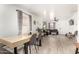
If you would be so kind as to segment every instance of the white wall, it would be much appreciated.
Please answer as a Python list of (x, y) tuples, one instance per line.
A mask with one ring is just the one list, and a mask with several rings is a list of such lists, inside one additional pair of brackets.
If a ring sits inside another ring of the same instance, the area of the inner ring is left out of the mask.
[[(77, 12), (72, 15), (74, 16), (72, 16), (67, 19), (63, 19), (59, 20), (56, 24), (56, 28), (58, 29), (60, 34), (65, 34), (69, 32), (72, 32), (74, 35), (74, 33), (77, 29)], [(69, 24), (69, 20), (70, 20), (73, 19), (74, 21), (74, 25), (70, 26)]]
[(36, 25), (34, 25), (34, 21), (38, 20), (37, 19), (37, 17), (33, 15), (32, 18), (32, 32), (36, 32), (37, 27), (37, 23)]
[[(18, 19), (17, 19), (17, 12), (16, 12), (16, 9), (19, 9), (25, 12), (26, 13), (30, 14), (29, 12), (28, 13), (26, 9), (23, 9), (23, 8), (14, 5), (0, 5), (0, 36), (6, 36), (6, 35), (17, 35), (19, 30), (18, 30)], [(36, 17), (35, 16), (31, 14), (32, 15), (33, 20), (36, 20)], [(33, 32), (35, 30), (35, 26), (33, 25), (32, 29), (33, 29)], [(32, 24), (33, 24), (33, 23)]]
[(79, 44), (79, 6), (78, 4), (78, 8), (77, 17), (77, 26), (78, 32), (77, 41)]
[(77, 29), (77, 11), (73, 16), (68, 19), (68, 20), (73, 19), (74, 19), (74, 25), (70, 26), (70, 24), (68, 28), (70, 30), (68, 31), (74, 33)]
[[(39, 28), (37, 27), (42, 28), (43, 20), (40, 16), (34, 16), (33, 14), (32, 25), (32, 32), (36, 32), (36, 29)], [(36, 25), (34, 25), (34, 21), (36, 21)]]
[(17, 26), (17, 20), (16, 15), (17, 17), (16, 12), (15, 7), (14, 7), (7, 5), (0, 5), (0, 36), (7, 35), (14, 35), (18, 33), (18, 26), (17, 28), (18, 24)]

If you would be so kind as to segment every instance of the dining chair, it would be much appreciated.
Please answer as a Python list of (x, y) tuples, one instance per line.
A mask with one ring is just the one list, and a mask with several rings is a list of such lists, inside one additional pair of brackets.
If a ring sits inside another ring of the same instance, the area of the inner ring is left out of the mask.
[(31, 54), (31, 46), (34, 46), (37, 54), (37, 47), (35, 46), (38, 46), (37, 39), (37, 34), (33, 34), (31, 38), (30, 37), (29, 48)]
[(38, 41), (38, 45), (41, 46), (42, 45), (41, 41), (42, 37), (42, 33), (39, 33), (37, 40)]

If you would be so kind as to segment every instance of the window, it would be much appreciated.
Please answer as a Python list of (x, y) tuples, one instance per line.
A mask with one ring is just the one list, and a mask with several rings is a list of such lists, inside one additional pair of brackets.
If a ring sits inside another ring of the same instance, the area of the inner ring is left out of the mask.
[(19, 34), (18, 32), (19, 36), (21, 34), (26, 34), (30, 33), (31, 29), (32, 30), (31, 26), (32, 27), (31, 15), (29, 15), (19, 10), (17, 10), (18, 19), (19, 29)]
[(29, 16), (23, 13), (23, 14), (22, 18), (23, 17), (22, 21), (23, 19), (22, 26), (22, 34), (29, 33), (30, 31), (30, 20)]

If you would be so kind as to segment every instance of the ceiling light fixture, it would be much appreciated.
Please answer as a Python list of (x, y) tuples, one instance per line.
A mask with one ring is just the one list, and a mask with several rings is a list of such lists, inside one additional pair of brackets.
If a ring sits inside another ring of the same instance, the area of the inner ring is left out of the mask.
[(54, 20), (54, 12), (50, 12), (50, 16), (49, 14), (50, 20)]

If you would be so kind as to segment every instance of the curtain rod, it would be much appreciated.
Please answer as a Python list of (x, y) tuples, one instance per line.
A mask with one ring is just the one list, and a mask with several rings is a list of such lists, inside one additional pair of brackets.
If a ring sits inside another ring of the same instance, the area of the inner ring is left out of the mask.
[(21, 10), (16, 9), (18, 10), (15, 11), (19, 11), (27, 15), (32, 16), (26, 13)]

